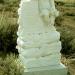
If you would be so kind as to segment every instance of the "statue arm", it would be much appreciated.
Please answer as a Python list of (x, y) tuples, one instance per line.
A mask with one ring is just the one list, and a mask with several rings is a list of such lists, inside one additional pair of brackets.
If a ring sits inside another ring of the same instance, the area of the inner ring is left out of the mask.
[(56, 17), (60, 14), (59, 13), (55, 7), (55, 5), (54, 0), (38, 0), (39, 2), (39, 6), (40, 14), (43, 15), (50, 15), (48, 14), (52, 15), (55, 15)]
[(49, 8), (50, 10), (50, 5), (49, 0), (38, 0), (38, 3), (40, 15), (41, 16), (43, 21), (45, 21), (43, 22), (47, 24), (45, 25), (48, 25), (49, 19), (49, 15), (50, 13)]
[(39, 2), (38, 3), (40, 14), (40, 15), (42, 18), (45, 24), (46, 22), (46, 25), (49, 25), (51, 23), (51, 19), (54, 20), (51, 18), (53, 15), (54, 18), (58, 16), (59, 14), (59, 13), (55, 7), (55, 5), (54, 0), (38, 0)]
[(56, 10), (54, 0), (49, 0), (50, 8), (50, 10), (49, 11), (53, 14), (50, 14), (56, 17), (59, 16), (59, 11), (57, 11), (57, 8)]
[(49, 13), (50, 4), (49, 6), (49, 0), (38, 0), (39, 10), (41, 15), (48, 15)]

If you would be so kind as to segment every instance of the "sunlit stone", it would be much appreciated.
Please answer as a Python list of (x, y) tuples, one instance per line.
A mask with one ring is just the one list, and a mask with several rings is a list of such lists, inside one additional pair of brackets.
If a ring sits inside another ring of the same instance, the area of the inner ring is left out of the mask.
[[(61, 45), (60, 38), (60, 33), (56, 31), (55, 26), (54, 28), (55, 19), (59, 14), (59, 13), (56, 9), (55, 7), (54, 0), (21, 0), (20, 7), (18, 11), (19, 17), (18, 21), (19, 25), (18, 31), (17, 33), (18, 37), (17, 42), (18, 45), (17, 46), (19, 53), (19, 57), (22, 63), (26, 69), (25, 68), (25, 73), (26, 71), (35, 73), (35, 75), (43, 75), (42, 72), (48, 70), (49, 72), (49, 74), (44, 74), (45, 75), (53, 75), (55, 74), (56, 75), (56, 71), (55, 73), (52, 72), (54, 69), (54, 71), (56, 70), (57, 71), (57, 75), (66, 75), (66, 73), (65, 66), (62, 66), (60, 63), (61, 54), (60, 56)], [(40, 71), (38, 73), (40, 74), (36, 74), (36, 71)], [(63, 74), (59, 72), (64, 72)], [(50, 74), (51, 72), (54, 74)], [(30, 72), (29, 75), (31, 75)]]

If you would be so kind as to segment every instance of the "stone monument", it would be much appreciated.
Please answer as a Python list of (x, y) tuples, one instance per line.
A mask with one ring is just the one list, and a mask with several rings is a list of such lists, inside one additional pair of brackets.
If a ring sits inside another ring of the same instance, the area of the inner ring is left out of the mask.
[(17, 48), (19, 52), (19, 58), (25, 69), (23, 75), (67, 75), (67, 72), (65, 66), (60, 63), (61, 53), (60, 55), (61, 46), (60, 37), (60, 33), (56, 31), (55, 27), (54, 26), (55, 19), (59, 14), (59, 13), (55, 7), (54, 0), (21, 0), (20, 7), (18, 11), (19, 17), (18, 22), (19, 26), (17, 34), (18, 35), (17, 44)]

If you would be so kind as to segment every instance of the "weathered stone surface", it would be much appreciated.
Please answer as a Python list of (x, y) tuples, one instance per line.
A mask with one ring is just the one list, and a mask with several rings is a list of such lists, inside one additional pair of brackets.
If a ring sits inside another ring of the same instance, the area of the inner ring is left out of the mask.
[(60, 64), (61, 65), (50, 65), (42, 67), (34, 68), (33, 68), (26, 70), (25, 71), (23, 74), (24, 75), (67, 75), (67, 71), (64, 65)]
[[(60, 73), (59, 71), (63, 72), (62, 71), (64, 72), (66, 70), (64, 69), (65, 68), (60, 65), (60, 57), (62, 56), (60, 55), (60, 50), (61, 50), (60, 33), (56, 31), (55, 27), (54, 27), (54, 22), (56, 17), (58, 16), (59, 12), (55, 8), (54, 0), (21, 0), (20, 7), (18, 11), (18, 14), (19, 14), (19, 19), (18, 18), (19, 28), (18, 28), (18, 32), (17, 31), (18, 39), (17, 39), (17, 43), (18, 45), (17, 45), (18, 51), (19, 51), (19, 57), (22, 63), (24, 65), (25, 68), (27, 68), (25, 69), (26, 70), (26, 69), (28, 70), (31, 69), (31, 71), (34, 70), (35, 72), (32, 73), (31, 74), (30, 73), (28, 75), (30, 74), (30, 75), (34, 73), (36, 73), (34, 75), (36, 74), (36, 75), (41, 75), (41, 74), (43, 75), (44, 74), (44, 75), (50, 75), (50, 73), (53, 73), (53, 74), (51, 74), (51, 75), (54, 75), (56, 72), (58, 72), (57, 75), (59, 75)], [(44, 69), (43, 68), (45, 68), (45, 71), (46, 73), (44, 74)], [(42, 68), (42, 71), (40, 72), (40, 68)], [(47, 72), (46, 72), (46, 68), (48, 68)], [(38, 72), (36, 72), (38, 68), (39, 70)], [(53, 70), (55, 71), (55, 73), (53, 73)], [(58, 65), (60, 66), (58, 67)], [(52, 66), (54, 66), (53, 68)], [(61, 75), (63, 75), (62, 73)], [(65, 72), (64, 75), (65, 75)], [(60, 68), (62, 68), (60, 69)], [(48, 73), (49, 72), (49, 74)], [(49, 65), (50, 65), (50, 66)], [(34, 69), (35, 68), (35, 69)], [(36, 71), (35, 71), (36, 70)], [(64, 70), (64, 71), (63, 70)], [(29, 71), (30, 72), (30, 71)], [(58, 73), (59, 73), (59, 74)]]

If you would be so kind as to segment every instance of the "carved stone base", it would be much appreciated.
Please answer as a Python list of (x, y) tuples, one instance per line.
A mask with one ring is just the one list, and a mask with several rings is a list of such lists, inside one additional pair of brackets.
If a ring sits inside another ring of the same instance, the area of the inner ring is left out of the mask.
[(37, 67), (39, 68), (35, 67), (37, 68), (25, 69), (25, 73), (24, 71), (23, 75), (67, 75), (67, 71), (65, 66), (61, 64), (57, 64), (59, 65), (52, 65), (41, 67)]

